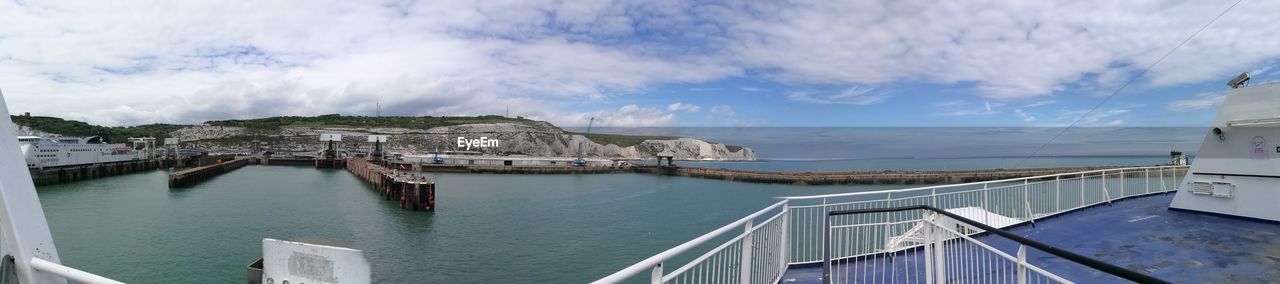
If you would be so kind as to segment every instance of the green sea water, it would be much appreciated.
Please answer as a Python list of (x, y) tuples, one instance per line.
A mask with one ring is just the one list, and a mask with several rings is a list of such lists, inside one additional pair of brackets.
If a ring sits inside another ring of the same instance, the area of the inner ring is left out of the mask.
[[(273, 238), (363, 249), (373, 268), (373, 280), (383, 283), (578, 283), (591, 281), (703, 234), (778, 201), (775, 197), (902, 188), (910, 185), (800, 186), (744, 183), (691, 178), (630, 174), (544, 175), (430, 174), (438, 183), (437, 211), (413, 213), (384, 200), (347, 171), (283, 166), (248, 166), (188, 188), (172, 190), (166, 186), (167, 171), (155, 171), (42, 187), (37, 190), (63, 264), (130, 283), (244, 283), (246, 266), (261, 256), (261, 239)], [(755, 162), (739, 166), (768, 168), (772, 162)], [(948, 161), (913, 160), (937, 166)], [(798, 167), (796, 162), (784, 162), (776, 167)], [(1137, 158), (1130, 163), (1141, 165), (1152, 161)], [(804, 167), (828, 168), (822, 161)], [(1107, 159), (1092, 162), (1113, 164), (1117, 161)], [(1075, 159), (1062, 162), (1074, 165), (1083, 161)]]
[(131, 283), (244, 283), (246, 265), (260, 257), (262, 237), (342, 246), (364, 250), (373, 268), (373, 280), (388, 283), (473, 283), (477, 282), (574, 283), (591, 281), (702, 234), (774, 202), (777, 196), (894, 188), (898, 186), (836, 186), (814, 187), (739, 183), (679, 177), (665, 177), (637, 174), (547, 175), (437, 174), (439, 210), (432, 212), (411, 212), (385, 201), (349, 173), (339, 170), (319, 170), (307, 167), (249, 166), (186, 189), (168, 189), (164, 170), (38, 188), (38, 192), (63, 264)]

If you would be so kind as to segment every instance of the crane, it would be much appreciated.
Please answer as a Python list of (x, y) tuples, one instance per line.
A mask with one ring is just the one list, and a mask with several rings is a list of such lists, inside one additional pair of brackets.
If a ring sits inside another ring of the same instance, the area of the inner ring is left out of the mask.
[(594, 121), (594, 117), (590, 117), (589, 124), (586, 132), (584, 135), (584, 141), (580, 141), (578, 149), (577, 157), (572, 163), (573, 166), (579, 167), (586, 166), (586, 162), (583, 156), (583, 144), (589, 137), (592, 125)]

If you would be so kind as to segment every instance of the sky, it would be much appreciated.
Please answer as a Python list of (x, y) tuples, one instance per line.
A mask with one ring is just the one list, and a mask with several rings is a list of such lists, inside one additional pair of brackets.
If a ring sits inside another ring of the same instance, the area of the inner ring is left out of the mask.
[[(0, 1), (0, 86), (11, 112), (61, 117), (106, 125), (181, 123), (287, 115), (509, 115), (544, 120), (563, 126), (583, 126), (592, 118), (601, 126), (1063, 126), (1079, 120), (1079, 126), (1208, 126), (1226, 91), (1225, 82), (1241, 72), (1251, 72), (1256, 83), (1273, 81), (1280, 54), (1280, 1), (1244, 1), (1142, 76), (1136, 76), (1235, 2), (1223, 1), (690, 1), (195, 1)], [(1090, 115), (1083, 116), (1131, 79), (1133, 83)]]

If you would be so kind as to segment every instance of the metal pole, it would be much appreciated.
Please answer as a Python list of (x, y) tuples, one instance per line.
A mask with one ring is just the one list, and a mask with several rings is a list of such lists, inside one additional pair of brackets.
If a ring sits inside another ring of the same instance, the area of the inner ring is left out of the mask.
[(831, 267), (830, 244), (829, 238), (830, 236), (830, 216), (828, 211), (824, 205), (823, 210), (823, 214), (824, 222), (822, 239), (823, 241), (823, 270), (822, 281), (827, 284), (831, 284)]
[(1020, 245), (1017, 254), (1018, 261), (1017, 276), (1017, 283), (1022, 284), (1026, 284), (1027, 280), (1027, 272), (1026, 265), (1027, 267), (1026, 256), (1026, 252), (1025, 245)]
[(1110, 204), (1111, 206), (1111, 198), (1109, 193), (1109, 189), (1107, 187), (1107, 183), (1106, 178), (1107, 174), (1104, 170), (1104, 172), (1102, 172), (1102, 188), (1104, 192), (1105, 196), (1104, 196), (1109, 206)]
[[(935, 270), (937, 274), (936, 283), (945, 284), (947, 280), (946, 254), (945, 239), (942, 235), (947, 232), (938, 228), (933, 228), (931, 236), (930, 237), (931, 241), (935, 247), (934, 257), (936, 262), (935, 265)], [(937, 217), (936, 213), (934, 216)]]
[(1054, 201), (1055, 205), (1055, 213), (1060, 212), (1061, 212), (1061, 205), (1060, 201), (1061, 197), (1061, 184), (1060, 177), (1062, 176), (1055, 176), (1055, 197)]
[(924, 238), (926, 241), (923, 246), (925, 255), (924, 260), (925, 265), (924, 268), (925, 270), (926, 284), (932, 284), (934, 281), (935, 273), (933, 266), (934, 261), (933, 258), (934, 255), (931, 240), (932, 240), (933, 224), (928, 221), (929, 215), (929, 211), (925, 210), (921, 219), (921, 225), (924, 226)]
[(1033, 226), (1034, 224), (1034, 220), (1033, 216), (1029, 202), (1029, 181), (1024, 178), (1024, 204), (1026, 209), (1025, 214), (1026, 219), (1030, 220)]
[[(989, 207), (988, 202), (988, 195), (989, 191), (988, 187), (989, 183), (983, 183), (983, 197), (984, 195), (983, 204), (983, 209), (989, 212), (994, 213), (995, 211)], [(991, 214), (984, 214), (984, 221), (986, 224), (990, 224), (989, 219)]]
[(744, 231), (745, 236), (741, 242), (741, 248), (740, 283), (749, 284), (752, 266), (753, 239), (752, 234), (753, 220), (747, 220), (744, 227), (745, 233)]
[(779, 257), (779, 264), (784, 271), (789, 262), (790, 235), (791, 231), (789, 221), (790, 217), (789, 208), (789, 199), (788, 203), (784, 203), (782, 207), (781, 226), (783, 231), (781, 234), (781, 245)]
[(663, 264), (661, 262), (654, 266), (651, 272), (651, 279), (650, 284), (661, 284), (663, 276)]

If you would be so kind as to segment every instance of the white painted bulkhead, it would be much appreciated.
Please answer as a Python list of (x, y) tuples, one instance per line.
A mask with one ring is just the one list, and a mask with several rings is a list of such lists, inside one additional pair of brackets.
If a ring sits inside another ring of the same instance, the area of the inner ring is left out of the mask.
[[(1231, 89), (1221, 106), (1213, 123), (1205, 132), (1205, 138), (1193, 162), (1170, 207), (1181, 209), (1269, 220), (1280, 221), (1280, 84), (1266, 84), (1255, 86)], [(1215, 128), (1221, 130), (1221, 135), (1215, 132)]]

